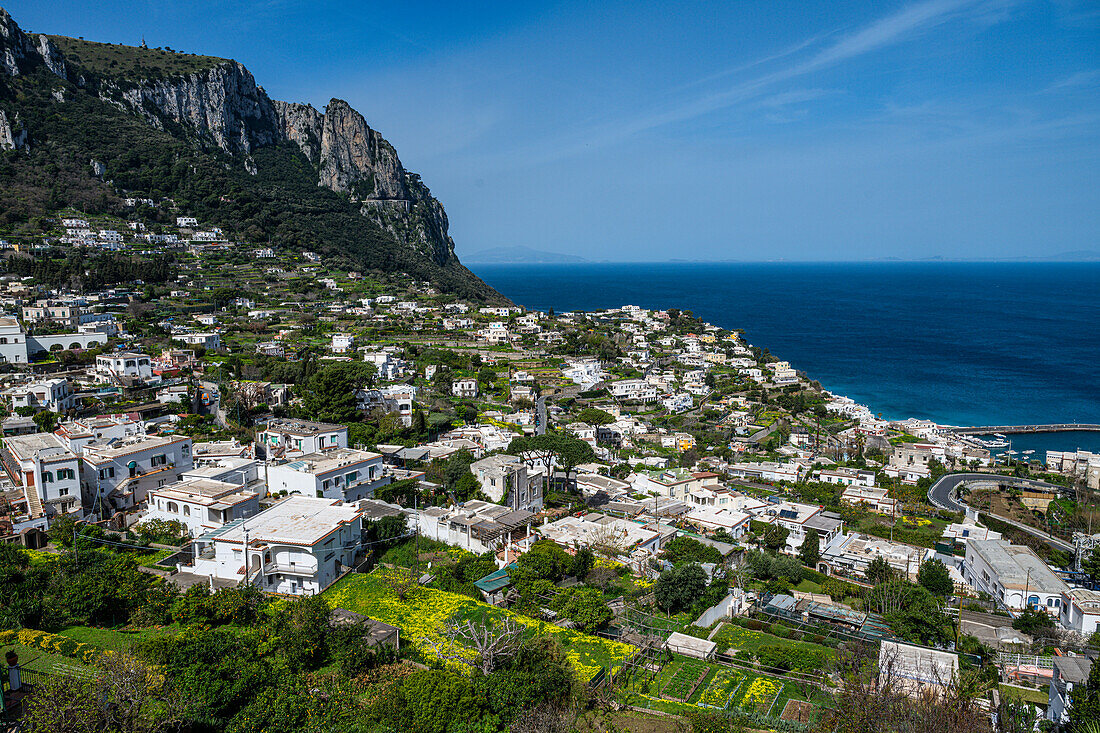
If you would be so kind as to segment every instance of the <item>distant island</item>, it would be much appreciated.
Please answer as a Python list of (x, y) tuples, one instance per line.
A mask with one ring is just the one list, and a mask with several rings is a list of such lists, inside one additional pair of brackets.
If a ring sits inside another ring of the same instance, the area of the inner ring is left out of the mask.
[(577, 256), (532, 249), (524, 246), (514, 246), (510, 247), (496, 247), (465, 255), (463, 259), (468, 263), (487, 264), (546, 264), (587, 263), (587, 259)]

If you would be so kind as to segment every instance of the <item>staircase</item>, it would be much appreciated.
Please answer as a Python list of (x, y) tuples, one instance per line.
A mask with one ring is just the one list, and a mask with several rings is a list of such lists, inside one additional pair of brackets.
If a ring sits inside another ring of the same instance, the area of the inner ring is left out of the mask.
[(36, 518), (44, 515), (44, 509), (39, 496), (33, 487), (28, 486), (24, 486), (23, 489), (28, 506), (28, 513), (31, 518)]

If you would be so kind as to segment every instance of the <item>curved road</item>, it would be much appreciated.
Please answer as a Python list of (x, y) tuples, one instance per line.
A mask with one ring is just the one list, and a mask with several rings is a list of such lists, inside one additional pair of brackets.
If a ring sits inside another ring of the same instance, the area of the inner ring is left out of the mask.
[[(964, 513), (967, 507), (953, 496), (960, 484), (972, 481), (993, 481), (1024, 486), (1064, 489), (1057, 485), (1037, 480), (983, 473), (957, 473), (945, 475), (929, 488), (928, 500), (936, 507)], [(999, 520), (1008, 523), (1045, 541), (1059, 549), (1073, 552), (1075, 547), (1071, 544), (1035, 528), (1005, 517), (990, 514)]]

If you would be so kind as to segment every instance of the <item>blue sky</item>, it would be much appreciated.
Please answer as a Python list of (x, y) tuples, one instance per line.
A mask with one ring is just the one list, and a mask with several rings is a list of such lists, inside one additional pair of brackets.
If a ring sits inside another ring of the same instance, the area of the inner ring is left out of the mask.
[(139, 43), (236, 58), (246, 64), (272, 97), (323, 106), (332, 96), (346, 99), (396, 146), (407, 168), (418, 171), (447, 209), (459, 254), (513, 244), (608, 260), (721, 259), (816, 260), (1049, 256), (1072, 250), (1100, 250), (1100, 5), (1091, 0), (927, 0), (912, 2), (714, 2), (404, 3), (302, 2), (53, 2), (5, 3), (22, 28), (112, 42)]

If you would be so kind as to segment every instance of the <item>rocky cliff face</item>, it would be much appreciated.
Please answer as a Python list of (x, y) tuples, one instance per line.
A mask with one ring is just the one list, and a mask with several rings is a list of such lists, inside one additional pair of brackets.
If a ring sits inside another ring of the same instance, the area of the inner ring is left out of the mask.
[(226, 152), (247, 154), (257, 147), (273, 144), (282, 140), (275, 126), (276, 118), (272, 102), (256, 84), (252, 74), (242, 65), (232, 60), (208, 70), (184, 76), (151, 80), (128, 81), (104, 80), (99, 90), (100, 97), (108, 102), (125, 104), (131, 111), (144, 117), (152, 125), (163, 128), (164, 121), (169, 120), (209, 140)]
[[(445, 210), (416, 175), (405, 170), (393, 146), (344, 100), (332, 99), (323, 113), (306, 104), (271, 100), (244, 65), (227, 59), (206, 69), (151, 78), (132, 78), (122, 73), (91, 73), (68, 61), (48, 37), (24, 34), (6, 12), (0, 9), (0, 69), (14, 77), (41, 63), (56, 75), (163, 130), (176, 126), (201, 143), (214, 146), (238, 158), (249, 172), (257, 172), (251, 153), (262, 147), (288, 143), (296, 145), (315, 168), (319, 185), (347, 195), (361, 205), (361, 213), (387, 230), (399, 242), (443, 266), (455, 258)], [(26, 137), (19, 139), (14, 117), (10, 113), (0, 126), (0, 142), (5, 148), (27, 143)], [(28, 131), (33, 142), (34, 130)]]

